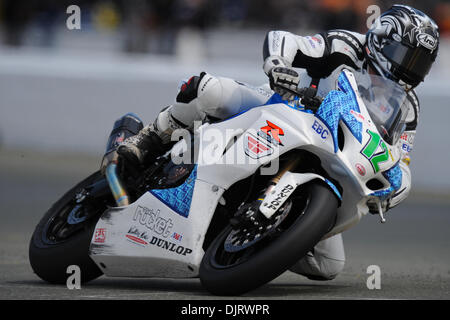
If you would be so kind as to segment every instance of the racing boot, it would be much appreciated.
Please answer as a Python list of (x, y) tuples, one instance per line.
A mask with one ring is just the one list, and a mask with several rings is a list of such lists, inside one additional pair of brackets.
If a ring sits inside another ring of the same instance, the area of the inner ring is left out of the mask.
[(125, 161), (125, 166), (127, 167), (131, 166), (131, 171), (140, 171), (154, 161), (159, 156), (163, 154), (167, 151), (168, 147), (167, 145), (163, 144), (162, 140), (159, 136), (153, 129), (153, 125), (148, 125), (138, 132), (139, 133), (124, 140), (118, 148), (117, 152)]

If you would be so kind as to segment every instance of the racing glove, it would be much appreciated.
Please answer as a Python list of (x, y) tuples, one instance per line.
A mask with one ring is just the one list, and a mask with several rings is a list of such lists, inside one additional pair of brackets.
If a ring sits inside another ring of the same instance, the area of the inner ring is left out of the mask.
[(270, 85), (271, 89), (278, 93), (284, 100), (291, 100), (296, 96), (295, 92), (297, 89), (300, 79), (298, 72), (292, 68), (287, 66), (282, 57), (274, 56), (270, 56), (265, 60), (263, 68), (265, 72), (268, 76), (270, 81)]
[(284, 100), (289, 100), (287, 101), (293, 100), (296, 95), (296, 91), (300, 80), (298, 72), (291, 68), (287, 67), (276, 67), (270, 70), (269, 76), (270, 84), (271, 89), (278, 93), (282, 98)]

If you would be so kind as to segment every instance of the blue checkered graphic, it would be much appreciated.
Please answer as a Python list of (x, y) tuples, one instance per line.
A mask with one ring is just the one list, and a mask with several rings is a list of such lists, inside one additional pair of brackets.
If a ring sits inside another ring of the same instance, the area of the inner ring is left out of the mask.
[(344, 122), (355, 137), (361, 144), (362, 140), (362, 123), (357, 120), (349, 111), (353, 110), (359, 113), (360, 109), (354, 92), (349, 81), (344, 73), (341, 73), (338, 80), (338, 85), (341, 91), (334, 90), (329, 93), (324, 100), (316, 113), (316, 115), (329, 129), (334, 141), (334, 151), (337, 152), (338, 148), (338, 126), (340, 119)]
[(400, 189), (402, 181), (402, 172), (400, 167), (398, 163), (395, 166), (388, 170), (384, 172), (383, 171), (383, 176), (388, 180), (391, 185), (390, 187), (382, 190), (377, 191), (371, 194), (373, 196), (379, 197), (382, 201), (386, 199), (396, 191)]
[(165, 189), (155, 189), (148, 191), (168, 206), (173, 210), (180, 215), (184, 217), (188, 217), (190, 209), (194, 188), (197, 175), (197, 165), (196, 165), (190, 175), (183, 184), (175, 188)]

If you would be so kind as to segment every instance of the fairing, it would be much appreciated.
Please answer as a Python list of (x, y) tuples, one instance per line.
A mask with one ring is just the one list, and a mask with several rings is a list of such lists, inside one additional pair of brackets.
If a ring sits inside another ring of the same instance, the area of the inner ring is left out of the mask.
[[(330, 188), (342, 201), (338, 211), (336, 225), (325, 237), (341, 232), (358, 222), (368, 210), (366, 204), (367, 200), (376, 196), (383, 197), (397, 187), (399, 174), (396, 168), (400, 157), (399, 147), (385, 143), (362, 100), (353, 73), (345, 70), (339, 78), (337, 89), (329, 93), (315, 115), (300, 105), (289, 104), (278, 99), (270, 99), (275, 103), (257, 107), (221, 123), (205, 124), (198, 129), (199, 155), (196, 167), (184, 184), (176, 188), (163, 190), (150, 190), (129, 206), (109, 209), (103, 214), (96, 227), (90, 250), (91, 257), (107, 276), (152, 277), (196, 277), (204, 252), (202, 246), (208, 227), (223, 193), (235, 183), (251, 175), (264, 165), (272, 164), (263, 168), (269, 174), (277, 173), (277, 160), (279, 156), (293, 149), (307, 150), (320, 158), (322, 166), (333, 180), (339, 182), (343, 194), (328, 180)], [(383, 187), (376, 190), (370, 189), (366, 183), (373, 179), (379, 180)], [(343, 138), (346, 142), (341, 146), (339, 140)], [(104, 235), (96, 238), (96, 233)], [(178, 148), (184, 143), (179, 141)], [(300, 182), (304, 178), (297, 177)]]

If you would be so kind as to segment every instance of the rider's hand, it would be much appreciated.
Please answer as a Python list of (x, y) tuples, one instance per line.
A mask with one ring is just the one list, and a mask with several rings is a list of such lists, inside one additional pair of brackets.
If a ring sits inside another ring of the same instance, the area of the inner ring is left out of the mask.
[(289, 100), (287, 101), (293, 100), (295, 96), (295, 92), (297, 89), (300, 79), (298, 72), (292, 68), (286, 67), (275, 67), (270, 70), (268, 75), (270, 80), (270, 84), (271, 88), (281, 96), (283, 100)]

